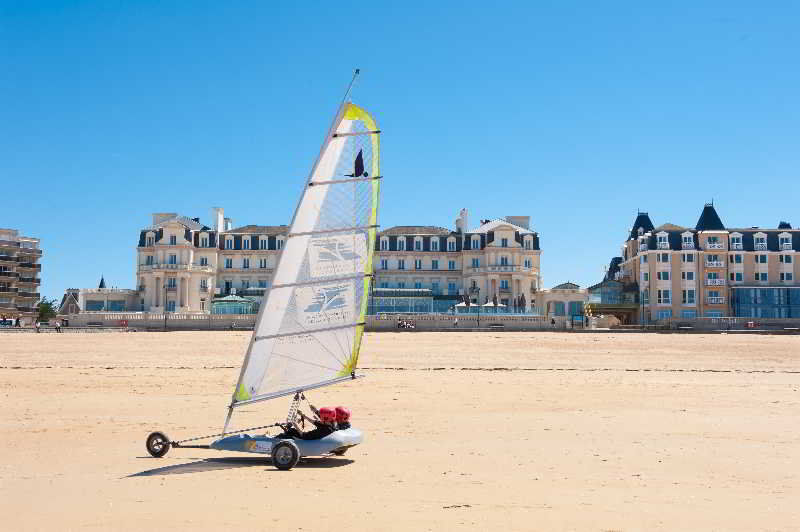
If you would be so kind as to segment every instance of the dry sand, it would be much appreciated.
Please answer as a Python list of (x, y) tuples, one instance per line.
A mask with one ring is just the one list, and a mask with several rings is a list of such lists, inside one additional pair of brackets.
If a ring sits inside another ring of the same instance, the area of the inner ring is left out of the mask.
[[(387, 333), (367, 335), (361, 362), (369, 378), (310, 393), (316, 404), (346, 404), (354, 411), (354, 424), (366, 432), (366, 442), (341, 459), (309, 459), (290, 472), (281, 472), (259, 457), (203, 450), (173, 450), (161, 460), (148, 457), (143, 440), (150, 430), (162, 429), (175, 439), (219, 431), (249, 335), (241, 332), (118, 334), (0, 334), (0, 427), (0, 512), (3, 530), (37, 529), (438, 530), (800, 530), (800, 336), (517, 333)], [(240, 427), (270, 422), (285, 416), (288, 399), (251, 407), (234, 418)]]

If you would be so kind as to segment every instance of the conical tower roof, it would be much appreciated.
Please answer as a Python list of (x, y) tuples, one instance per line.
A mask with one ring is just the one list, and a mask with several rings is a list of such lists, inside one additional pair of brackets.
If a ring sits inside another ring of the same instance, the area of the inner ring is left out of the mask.
[(104, 278), (101, 274), (101, 279), (98, 288), (103, 289), (101, 288), (106, 288), (106, 284), (105, 283)]
[(701, 231), (713, 231), (724, 230), (725, 228), (712, 203), (707, 203), (704, 207), (696, 226), (696, 230)]
[(630, 239), (632, 240), (637, 238), (639, 234), (639, 229), (641, 228), (643, 233), (654, 230), (654, 226), (647, 212), (638, 212), (636, 219), (630, 233)]

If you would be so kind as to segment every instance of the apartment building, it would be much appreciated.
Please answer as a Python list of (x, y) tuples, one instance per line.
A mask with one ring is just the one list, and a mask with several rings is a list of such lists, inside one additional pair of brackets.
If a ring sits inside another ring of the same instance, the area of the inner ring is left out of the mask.
[(10, 319), (18, 317), (34, 319), (37, 313), (36, 305), (40, 297), (39, 293), (41, 265), (39, 261), (42, 255), (39, 239), (20, 235), (17, 230), (0, 228), (0, 315)]
[(234, 294), (242, 296), (262, 296), (267, 288), (288, 231), (288, 226), (264, 226), (250, 225), (234, 228), (231, 218), (225, 218), (223, 208), (214, 208), (212, 214), (214, 228), (201, 224), (199, 218), (190, 218), (173, 213), (156, 213), (152, 215), (152, 225), (140, 231), (137, 253), (137, 288), (139, 295), (139, 308), (126, 309), (156, 312), (209, 313), (214, 297)]
[(396, 226), (379, 232), (374, 262), (375, 274), (375, 287), (379, 289), (403, 289), (430, 290), (434, 298), (434, 311), (443, 311), (467, 294), (472, 303), (483, 304), (496, 298), (498, 303), (510, 306), (524, 294), (527, 309), (534, 305), (536, 292), (541, 287), (539, 234), (529, 228), (529, 216), (510, 216), (503, 219), (482, 220), (477, 227), (469, 229), (468, 210), (462, 209), (456, 221), (454, 230), (432, 226)]
[(786, 222), (780, 222), (777, 228), (726, 228), (713, 205), (706, 203), (694, 228), (683, 227), (667, 223), (655, 228), (647, 212), (639, 212), (627, 240), (622, 247), (622, 255), (611, 262), (615, 266), (614, 279), (628, 283), (637, 283), (639, 288), (638, 321), (646, 321), (673, 318), (720, 317), (726, 316), (776, 318), (800, 318), (800, 285), (797, 281), (800, 269), (797, 263), (797, 254), (800, 249), (800, 232)]

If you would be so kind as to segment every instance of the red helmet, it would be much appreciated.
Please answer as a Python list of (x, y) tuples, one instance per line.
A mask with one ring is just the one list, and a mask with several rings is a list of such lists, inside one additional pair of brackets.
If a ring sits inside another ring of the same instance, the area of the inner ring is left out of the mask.
[(319, 408), (319, 416), (321, 421), (327, 423), (332, 423), (336, 421), (336, 412), (331, 408), (327, 407)]
[(346, 408), (338, 405), (335, 409), (336, 421), (340, 423), (349, 421), (350, 417), (350, 411)]

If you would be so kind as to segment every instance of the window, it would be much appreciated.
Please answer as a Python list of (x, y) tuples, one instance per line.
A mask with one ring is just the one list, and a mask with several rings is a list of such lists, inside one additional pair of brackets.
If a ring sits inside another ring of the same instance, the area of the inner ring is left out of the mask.
[(734, 254), (730, 256), (730, 259), (731, 263), (738, 264), (742, 264), (742, 255), (740, 254)]
[(642, 264), (644, 264), (648, 262), (648, 256), (645, 254), (641, 256), (641, 260), (640, 260)]
[(662, 281), (668, 281), (670, 277), (669, 276), (670, 271), (661, 271), (657, 272), (657, 280)]
[(480, 249), (480, 239), (478, 238), (473, 238), (471, 241), (471, 249)]
[(694, 254), (690, 253), (686, 253), (682, 254), (682, 261), (685, 263), (693, 263), (694, 261)]
[(730, 280), (736, 282), (740, 282), (743, 280), (743, 276), (742, 272), (734, 272), (730, 273)]
[(449, 261), (448, 262), (448, 269), (451, 270), (455, 270), (456, 268), (456, 261), (451, 260)]
[(500, 286), (501, 290), (508, 290), (509, 288), (509, 284), (508, 280), (501, 280), (500, 282)]
[(641, 292), (641, 300), (643, 304), (649, 304), (649, 291), (650, 290), (646, 289)]
[(757, 255), (756, 258), (757, 263), (759, 263), (764, 264), (768, 262), (767, 255), (763, 254), (759, 255)]
[(693, 281), (694, 279), (694, 272), (690, 271), (683, 271), (685, 272), (681, 272), (681, 278), (682, 280)]
[(267, 259), (265, 258), (261, 258), (263, 259), (259, 259), (259, 268), (262, 269), (266, 269), (267, 267)]
[(267, 288), (268, 286), (268, 281), (265, 279), (259, 279), (258, 282), (258, 287), (261, 288)]
[(742, 240), (741, 236), (732, 236), (730, 237), (731, 249), (741, 249), (742, 244)]
[(154, 237), (150, 236), (149, 235), (146, 239), (146, 246), (150, 247), (154, 245)]
[(785, 272), (780, 273), (780, 280), (781, 282), (792, 281), (793, 279), (793, 273), (789, 272)]
[(388, 259), (381, 259), (380, 262), (380, 266), (382, 270), (387, 270), (388, 268)]
[(508, 264), (508, 257), (506, 256), (501, 256), (500, 259), (500, 265), (505, 266), (509, 265)]
[(242, 237), (242, 248), (247, 250), (250, 249), (250, 239), (246, 237)]
[(783, 263), (789, 264), (792, 263), (792, 256), (790, 255), (781, 255), (779, 256), (779, 260), (782, 264)]
[(682, 304), (695, 304), (695, 290), (691, 289), (682, 291)]
[(225, 261), (225, 268), (229, 269), (232, 268), (232, 258), (226, 258)]
[(672, 313), (671, 309), (660, 309), (657, 314), (658, 318), (656, 319), (661, 320), (670, 319), (672, 315)]
[(472, 257), (471, 262), (473, 268), (479, 268), (479, 258), (473, 258)]
[(438, 270), (439, 268), (439, 261), (435, 259), (433, 259), (431, 263), (432, 264), (431, 267), (432, 270)]
[(457, 294), (456, 283), (454, 282), (449, 282), (448, 285), (448, 294), (451, 295), (455, 295)]
[(668, 248), (668, 237), (665, 235), (659, 235), (658, 237), (657, 235), (657, 240), (659, 249), (664, 249)]
[(405, 288), (405, 283), (404, 281), (400, 281), (396, 284), (398, 284), (398, 288), (403, 289)]
[(693, 237), (690, 235), (683, 235), (682, 238), (682, 242), (684, 246), (688, 246), (693, 245)]
[(398, 262), (398, 269), (400, 270), (404, 270), (405, 268), (405, 260), (403, 259), (399, 259)]
[(387, 239), (381, 239), (380, 244), (380, 250), (383, 251), (387, 251), (389, 248), (389, 243)]
[(419, 251), (422, 249), (422, 241), (419, 239), (415, 239), (414, 244), (414, 250)]
[(268, 249), (268, 240), (263, 238), (259, 240), (259, 249), (264, 250)]
[(148, 255), (147, 257), (146, 255), (146, 260), (145, 264), (148, 265), (152, 265), (153, 263), (153, 257), (152, 255)]
[(208, 287), (206, 279), (201, 279), (200, 282), (200, 288), (204, 290), (207, 290)]
[(765, 272), (756, 272), (754, 275), (756, 281), (760, 281), (765, 282), (768, 280), (768, 274)]
[(284, 244), (284, 240), (282, 238), (278, 238), (276, 241), (276, 244), (277, 250), (281, 250)]
[(169, 240), (169, 244), (172, 245), (177, 245), (177, 239), (176, 235), (170, 235)]
[(722, 316), (722, 311), (716, 310), (709, 310), (705, 312), (705, 317), (710, 318), (721, 318)]
[(507, 248), (508, 246), (508, 239), (506, 238), (502, 238), (501, 241), (501, 247)]
[(414, 268), (417, 270), (421, 270), (422, 268), (422, 260), (420, 259), (415, 259), (414, 264)]
[(225, 249), (233, 249), (233, 239), (226, 239), (225, 244)]
[(658, 253), (657, 256), (657, 262), (668, 263), (669, 261), (669, 254), (667, 253)]
[(200, 257), (200, 265), (203, 266), (208, 266), (208, 258), (206, 257)]
[(174, 254), (170, 254), (168, 257), (168, 264), (172, 265), (176, 265), (177, 263), (177, 255)]
[(697, 315), (697, 311), (695, 310), (682, 310), (681, 313), (681, 318), (686, 319), (696, 319)]
[(244, 290), (245, 289), (249, 288), (250, 284), (250, 283), (249, 279), (242, 279), (241, 282), (241, 286)]
[(405, 251), (405, 238), (403, 237), (399, 237), (397, 243), (397, 250), (400, 251)]
[(176, 278), (172, 277), (171, 277), (167, 279), (167, 287), (170, 288), (176, 288), (177, 283), (176, 282)]
[(670, 294), (670, 290), (658, 290), (657, 293), (657, 302), (660, 304), (669, 304), (671, 303)]
[(175, 312), (176, 306), (176, 302), (173, 300), (169, 300), (167, 303), (167, 309), (165, 309), (169, 312)]
[(524, 260), (524, 267), (529, 269), (532, 268), (532, 260), (528, 258), (527, 258), (525, 259)]
[(644, 272), (642, 273), (643, 281), (648, 282), (649, 282), (649, 274), (648, 272)]
[(380, 288), (388, 288), (390, 283), (383, 281), (381, 282), (380, 283)]
[(208, 241), (208, 237), (202, 237), (200, 240), (200, 247), (205, 248), (209, 247), (208, 245), (209, 239)]
[(422, 287), (422, 283), (418, 281), (415, 281), (414, 286), (415, 289), (421, 289)]
[(250, 267), (250, 259), (248, 258), (244, 258), (242, 264), (242, 268), (245, 269), (249, 269)]
[(525, 249), (528, 250), (532, 249), (532, 243), (531, 239), (525, 239), (524, 244)]
[(439, 251), (439, 242), (438, 238), (435, 238), (431, 239), (431, 251)]
[(447, 244), (448, 246), (448, 251), (456, 251), (456, 242), (452, 240), (449, 240)]
[(431, 288), (432, 294), (436, 295), (440, 295), (440, 293), (439, 282), (431, 282)]

